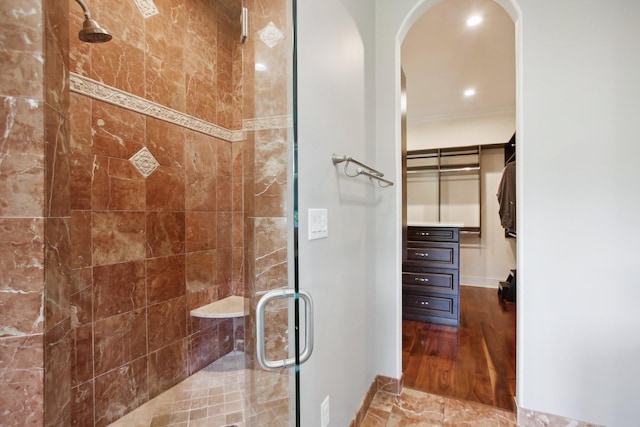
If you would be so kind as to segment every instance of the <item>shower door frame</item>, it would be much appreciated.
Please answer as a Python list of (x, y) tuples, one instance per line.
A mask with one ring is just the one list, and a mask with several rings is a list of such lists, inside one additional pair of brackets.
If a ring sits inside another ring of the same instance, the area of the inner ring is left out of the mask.
[[(283, 99), (278, 97), (286, 97), (286, 131), (280, 137), (286, 138), (286, 191), (285, 214), (287, 243), (286, 248), (286, 283), (279, 282), (281, 287), (274, 289), (265, 289), (259, 284), (250, 285), (252, 305), (256, 307), (255, 314), (255, 355), (250, 354), (248, 364), (257, 370), (250, 374), (258, 378), (262, 375), (270, 375), (266, 370), (275, 371), (274, 375), (288, 375), (288, 397), (289, 407), (287, 425), (300, 426), (300, 366), (310, 355), (313, 348), (313, 313), (311, 297), (299, 287), (298, 239), (298, 211), (297, 180), (298, 168), (297, 145), (298, 140), (297, 125), (297, 35), (296, 22), (297, 0), (285, 0), (277, 5), (282, 8), (286, 3), (287, 17), (271, 16), (270, 26), (279, 20), (286, 22), (287, 31), (282, 36), (280, 48), (286, 49), (285, 53), (265, 50), (262, 42), (268, 46), (269, 42), (263, 38), (262, 22), (251, 29), (249, 38), (256, 42), (254, 63), (244, 61), (245, 66), (256, 68), (256, 88), (259, 83), (259, 66), (264, 65), (267, 71), (272, 64), (262, 64), (261, 54), (265, 55), (266, 62), (279, 54), (279, 58), (282, 62), (284, 56), (288, 64), (284, 75), (270, 76), (279, 85), (286, 81), (284, 93), (275, 91), (270, 94), (275, 98), (267, 101), (280, 106)], [(286, 304), (287, 318), (287, 325), (274, 326), (264, 319), (270, 315), (268, 307), (274, 307), (274, 311)], [(287, 328), (287, 344), (280, 342), (274, 345), (283, 326)], [(250, 378), (246, 385), (248, 394), (260, 393), (254, 389), (258, 383)], [(267, 123), (272, 118), (274, 123), (284, 118), (280, 117), (266, 117)], [(250, 400), (248, 405), (255, 405), (253, 409), (262, 407), (259, 403)], [(249, 418), (248, 426), (253, 422), (260, 423), (260, 418)], [(258, 281), (260, 273), (256, 271), (254, 276), (248, 280)], [(285, 413), (278, 413), (278, 422), (283, 422)], [(277, 130), (283, 127), (283, 123), (275, 125)], [(264, 336), (275, 330), (275, 336)], [(249, 245), (257, 245), (257, 241), (249, 241)], [(301, 346), (300, 342), (301, 338), (307, 341)], [(256, 140), (256, 153), (260, 149)], [(305, 304), (300, 308), (300, 298)], [(287, 349), (275, 348), (284, 345)], [(260, 257), (261, 253), (256, 253), (255, 258)], [(274, 142), (267, 139), (266, 143), (270, 144)], [(248, 22), (256, 22), (255, 17)], [(271, 303), (279, 299), (285, 301)], [(289, 371), (282, 371), (288, 368), (294, 368)], [(249, 8), (249, 14), (255, 13)], [(246, 70), (248, 75), (253, 70)], [(256, 103), (263, 101), (256, 98)], [(264, 89), (259, 87), (256, 92)], [(254, 325), (250, 324), (248, 330)]]

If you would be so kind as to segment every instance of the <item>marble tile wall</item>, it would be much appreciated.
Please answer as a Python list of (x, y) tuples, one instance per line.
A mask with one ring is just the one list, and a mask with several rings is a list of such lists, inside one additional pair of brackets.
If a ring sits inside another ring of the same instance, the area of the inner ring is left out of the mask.
[(70, 25), (72, 29), (70, 60), (71, 71), (181, 112), (188, 114), (229, 129), (241, 129), (243, 116), (241, 107), (242, 85), (242, 53), (238, 43), (240, 32), (239, 21), (241, 2), (224, 0), (202, 0), (196, 1), (170, 0), (154, 1), (159, 13), (145, 19), (133, 1), (112, 2), (92, 0), (86, 2), (94, 19), (114, 36), (111, 42), (99, 45), (92, 45), (81, 42), (75, 35), (82, 26), (83, 18), (82, 10), (72, 0)]
[(11, 0), (0, 3), (0, 56), (0, 105), (1, 124), (0, 135), (0, 248), (1, 255), (0, 302), (2, 317), (0, 333), (0, 377), (4, 388), (0, 410), (5, 425), (62, 425), (68, 422), (70, 413), (70, 372), (68, 360), (70, 341), (70, 309), (68, 301), (69, 275), (69, 207), (68, 122), (67, 63), (68, 39), (66, 3), (53, 1), (20, 1)]
[[(243, 294), (243, 143), (226, 141), (77, 93), (70, 94), (71, 223), (72, 327), (72, 422), (76, 425), (106, 425), (234, 349), (234, 320), (191, 318), (189, 310), (233, 294)], [(94, 18), (115, 37), (108, 44), (90, 45), (79, 42), (75, 35), (82, 24), (82, 10), (70, 0), (70, 67), (73, 72), (153, 102), (228, 129), (241, 130), (241, 70), (238, 19), (240, 2), (216, 1), (186, 2), (182, 0), (155, 1), (159, 14), (144, 19), (134, 2), (87, 2)], [(129, 159), (145, 147), (159, 164), (147, 178), (137, 170)]]
[[(293, 139), (291, 123), (287, 119), (291, 114), (292, 65), (290, 12), (287, 0), (252, 0), (244, 2), (252, 14), (249, 38), (243, 48), (244, 73), (243, 90), (243, 108), (247, 135), (244, 148), (244, 192), (247, 196), (244, 201), (245, 223), (245, 295), (250, 295), (252, 311), (263, 292), (288, 286), (288, 231), (291, 227), (287, 217), (287, 194), (289, 151)], [(246, 405), (251, 408), (252, 417), (248, 425), (258, 425), (257, 420), (268, 420), (269, 425), (289, 426), (289, 370), (268, 375), (256, 367), (254, 350), (255, 316), (253, 310), (245, 325), (245, 352), (249, 369), (245, 376), (247, 395)], [(267, 357), (271, 359), (286, 358), (290, 349), (287, 329), (289, 325), (287, 302), (282, 300), (268, 306), (265, 320)]]
[(71, 417), (71, 365), (70, 361), (72, 338), (70, 296), (70, 262), (71, 256), (70, 213), (69, 112), (68, 52), (69, 46), (68, 3), (52, 0), (44, 0), (45, 22), (44, 94), (46, 103), (45, 116), (45, 259), (44, 265), (45, 277), (45, 352), (44, 413), (46, 426), (69, 425)]
[[(1, 33), (0, 113), (2, 117), (0, 177), (0, 249), (3, 274), (0, 283), (2, 330), (0, 336), (3, 388), (2, 412), (10, 413), (7, 424), (42, 425), (45, 411), (48, 424), (104, 425), (230, 350), (234, 334), (232, 321), (206, 321), (189, 318), (189, 309), (227, 295), (245, 293), (245, 277), (252, 278), (247, 290), (264, 289), (283, 286), (286, 280), (286, 149), (291, 133), (286, 88), (290, 86), (285, 44), (267, 46), (263, 40), (250, 51), (239, 48), (238, 3), (219, 0), (189, 2), (178, 0), (156, 1), (160, 14), (144, 19), (132, 2), (86, 1), (94, 17), (114, 35), (114, 41), (103, 45), (79, 43), (76, 34), (84, 18), (75, 0), (6, 0), (0, 5)], [(232, 130), (241, 129), (243, 119), (277, 118), (239, 143), (230, 143), (74, 93), (68, 94), (70, 71)], [(287, 33), (284, 2), (252, 2), (257, 32), (271, 22)], [(142, 147), (148, 148), (160, 163), (158, 169), (146, 179), (132, 169), (128, 159)], [(272, 312), (275, 343), (286, 330), (284, 307), (274, 307)], [(253, 63), (258, 58), (271, 61), (269, 73), (256, 76)], [(284, 379), (274, 401), (287, 396)], [(259, 239), (245, 247), (243, 239)]]

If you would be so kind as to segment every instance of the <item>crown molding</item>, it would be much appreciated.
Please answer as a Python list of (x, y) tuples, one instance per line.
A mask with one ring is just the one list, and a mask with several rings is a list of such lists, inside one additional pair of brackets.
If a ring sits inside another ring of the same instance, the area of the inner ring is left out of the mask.
[(428, 115), (407, 116), (407, 123), (412, 124), (422, 124), (466, 119), (492, 116), (506, 114), (515, 114), (516, 110), (514, 105), (507, 106), (504, 106), (492, 108), (487, 108), (471, 110), (467, 110), (463, 112)]

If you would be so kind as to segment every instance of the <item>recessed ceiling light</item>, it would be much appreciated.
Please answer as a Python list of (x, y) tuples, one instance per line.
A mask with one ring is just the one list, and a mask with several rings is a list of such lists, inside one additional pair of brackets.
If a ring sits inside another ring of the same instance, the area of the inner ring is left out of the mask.
[(256, 63), (255, 66), (255, 70), (258, 71), (266, 71), (267, 68), (265, 64), (261, 63)]
[(475, 95), (476, 94), (476, 90), (473, 88), (469, 88), (464, 91), (464, 96), (467, 97), (471, 97)]
[(483, 20), (483, 17), (479, 15), (474, 15), (470, 17), (469, 17), (466, 22), (468, 26), (472, 27), (475, 26), (479, 25)]

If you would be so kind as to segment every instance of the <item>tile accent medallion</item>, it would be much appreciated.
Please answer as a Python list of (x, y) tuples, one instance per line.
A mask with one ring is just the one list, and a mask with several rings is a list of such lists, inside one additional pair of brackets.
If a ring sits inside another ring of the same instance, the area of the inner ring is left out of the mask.
[(136, 5), (145, 19), (155, 15), (159, 14), (159, 12), (152, 0), (134, 0)]
[(232, 142), (238, 142), (243, 140), (243, 131), (229, 130), (197, 118), (166, 107), (156, 103), (80, 75), (70, 72), (70, 88), (71, 92), (82, 94), (98, 100), (165, 121), (172, 123), (221, 139)]
[(129, 160), (140, 173), (146, 178), (152, 174), (156, 170), (159, 165), (159, 163), (150, 151), (144, 146), (142, 149), (132, 156)]
[(284, 35), (281, 30), (277, 28), (273, 22), (269, 22), (265, 27), (258, 32), (260, 39), (270, 48), (274, 47), (283, 40), (285, 39)]

